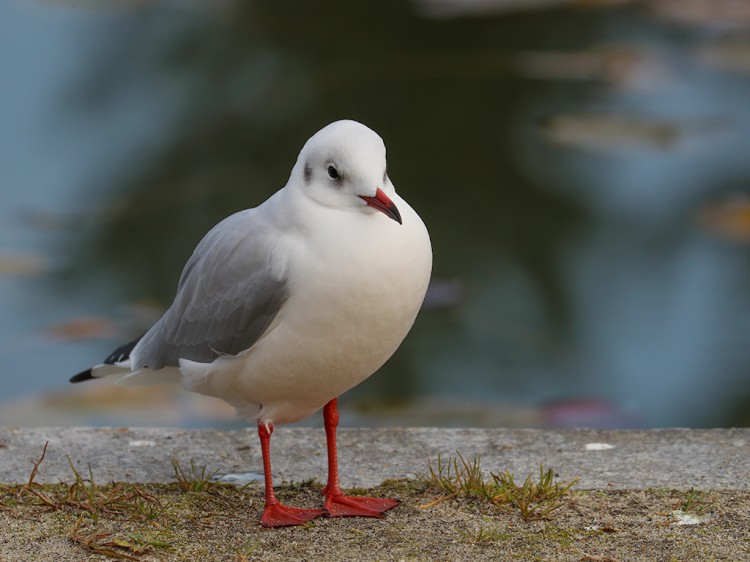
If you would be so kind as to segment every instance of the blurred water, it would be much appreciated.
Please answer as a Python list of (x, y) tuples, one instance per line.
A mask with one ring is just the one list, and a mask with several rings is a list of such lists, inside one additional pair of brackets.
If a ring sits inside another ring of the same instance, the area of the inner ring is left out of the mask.
[(427, 222), (433, 238), (436, 284), (411, 335), (390, 363), (347, 398), (352, 423), (383, 424), (665, 426), (747, 425), (750, 416), (749, 276), (750, 190), (750, 22), (733, 17), (729, 25), (710, 10), (690, 23), (670, 16), (664, 4), (637, 2), (592, 8), (562, 1), (526, 13), (501, 0), (464, 12), (471, 2), (304, 3), (292, 9), (271, 2), (221, 3), (210, 9), (188, 4), (119, 2), (105, 8), (78, 3), (0, 4), (0, 65), (7, 82), (0, 93), (2, 124), (0, 230), (0, 423), (228, 423), (232, 416), (211, 400), (171, 394), (125, 395), (110, 387), (67, 388), (67, 377), (106, 356), (114, 346), (144, 330), (172, 296), (181, 267), (200, 237), (227, 213), (258, 204), (284, 183), (303, 141), (325, 123), (345, 116), (361, 120), (385, 137), (392, 180)]

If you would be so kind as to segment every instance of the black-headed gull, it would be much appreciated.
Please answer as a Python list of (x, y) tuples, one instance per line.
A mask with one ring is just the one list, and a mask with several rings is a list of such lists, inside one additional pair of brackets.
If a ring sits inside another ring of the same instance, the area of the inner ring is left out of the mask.
[[(266, 502), (261, 522), (264, 526), (296, 525), (321, 515), (378, 517), (398, 504), (397, 500), (343, 496), (339, 483), (336, 451), (337, 397), (374, 373), (394, 353), (412, 326), (424, 298), (431, 272), (432, 254), (429, 235), (420, 217), (396, 192), (386, 170), (386, 149), (378, 134), (356, 121), (344, 120), (331, 123), (309, 139), (301, 151), (286, 185), (257, 208), (241, 211), (223, 220), (201, 240), (182, 272), (174, 302), (163, 316), (145, 335), (117, 349), (103, 363), (72, 377), (72, 383), (112, 374), (124, 374), (123, 383), (179, 382), (188, 390), (223, 399), (235, 407), (240, 415), (257, 423), (264, 465)], [(324, 511), (291, 508), (281, 504), (273, 493), (269, 445), (274, 424), (298, 421), (323, 408), (329, 464)]]

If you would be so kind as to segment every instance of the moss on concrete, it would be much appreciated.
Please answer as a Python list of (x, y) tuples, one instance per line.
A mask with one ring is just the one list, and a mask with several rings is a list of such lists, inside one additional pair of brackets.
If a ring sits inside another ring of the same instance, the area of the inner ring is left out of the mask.
[[(94, 484), (72, 478), (70, 483), (51, 485), (0, 485), (0, 560), (6, 562), (26, 560), (97, 560), (118, 559), (151, 561), (324, 559), (331, 560), (554, 560), (569, 561), (646, 560), (750, 560), (750, 490), (688, 491), (657, 489), (633, 491), (573, 491), (563, 498), (561, 507), (542, 520), (525, 521), (516, 507), (459, 496), (435, 503), (441, 493), (416, 480), (392, 480), (370, 490), (358, 489), (351, 492), (400, 498), (403, 505), (389, 512), (384, 519), (320, 519), (298, 528), (262, 529), (257, 521), (263, 505), (261, 488), (256, 484), (244, 487), (210, 483), (196, 492), (180, 484)], [(310, 481), (279, 486), (278, 495), (286, 504), (304, 507), (321, 506), (321, 484)]]

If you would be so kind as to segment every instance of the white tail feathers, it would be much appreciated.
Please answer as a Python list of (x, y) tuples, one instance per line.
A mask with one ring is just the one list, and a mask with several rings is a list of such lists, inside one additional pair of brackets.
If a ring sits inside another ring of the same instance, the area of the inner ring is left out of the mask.
[(121, 375), (130, 371), (130, 359), (113, 364), (100, 364), (91, 368), (91, 377), (98, 378), (116, 375)]
[(180, 371), (175, 367), (165, 367), (158, 370), (154, 370), (147, 368), (142, 368), (126, 374), (117, 381), (117, 385), (125, 386), (169, 384), (173, 384), (180, 383), (181, 379)]
[(169, 368), (164, 368), (157, 371), (146, 368), (139, 369), (131, 372), (131, 362), (128, 358), (127, 360), (112, 364), (102, 364), (92, 367), (91, 372), (91, 377), (98, 378), (116, 375), (120, 377), (116, 382), (117, 385), (127, 386), (136, 385), (150, 385), (172, 383), (180, 383), (180, 374), (178, 369), (173, 367)]

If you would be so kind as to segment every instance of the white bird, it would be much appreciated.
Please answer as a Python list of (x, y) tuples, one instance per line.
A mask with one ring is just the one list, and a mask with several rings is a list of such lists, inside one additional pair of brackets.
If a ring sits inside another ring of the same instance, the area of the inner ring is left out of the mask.
[[(355, 121), (345, 120), (330, 124), (312, 136), (302, 148), (286, 185), (258, 207), (232, 214), (207, 233), (185, 265), (172, 306), (145, 335), (117, 349), (102, 363), (71, 378), (71, 383), (112, 374), (126, 374), (121, 383), (180, 382), (185, 389), (225, 400), (243, 417), (257, 423), (264, 464), (266, 505), (260, 522), (265, 526), (296, 525), (321, 515), (378, 517), (398, 504), (397, 500), (343, 496), (339, 484), (336, 453), (337, 397), (369, 377), (394, 353), (412, 326), (424, 298), (431, 273), (432, 253), (428, 232), (418, 214), (397, 193), (386, 171), (386, 151), (383, 141), (374, 131)], [(281, 505), (273, 492), (269, 446), (274, 424), (293, 422), (307, 417), (323, 407), (329, 462), (324, 510), (301, 510)]]

